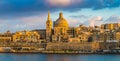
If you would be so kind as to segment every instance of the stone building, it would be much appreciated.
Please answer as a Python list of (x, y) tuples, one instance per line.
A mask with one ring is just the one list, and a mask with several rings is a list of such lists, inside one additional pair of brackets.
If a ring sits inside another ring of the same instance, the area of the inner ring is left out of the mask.
[(101, 25), (101, 29), (107, 29), (111, 30), (116, 29), (120, 27), (120, 24), (118, 23), (110, 23), (106, 24), (103, 24)]
[(16, 32), (13, 36), (13, 42), (39, 42), (40, 36), (37, 32), (33, 31), (35, 32), (31, 31), (18, 31), (20, 32)]
[(9, 31), (5, 32), (7, 33), (1, 34), (0, 35), (0, 42), (8, 42), (12, 41), (12, 33)]
[(120, 32), (116, 32), (115, 36), (117, 41), (120, 42)]
[(36, 29), (31, 31), (35, 32), (34, 31), (38, 33), (40, 35), (40, 39), (46, 39), (46, 29)]

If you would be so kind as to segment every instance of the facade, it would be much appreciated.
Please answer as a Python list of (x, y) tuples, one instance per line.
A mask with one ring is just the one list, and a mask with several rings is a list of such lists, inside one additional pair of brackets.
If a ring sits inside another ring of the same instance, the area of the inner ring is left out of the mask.
[(35, 29), (37, 30), (33, 30), (31, 31), (36, 32), (40, 35), (40, 39), (46, 39), (46, 29)]
[(40, 36), (37, 32), (33, 31), (35, 32), (31, 31), (18, 31), (20, 32), (16, 32), (13, 36), (13, 41), (16, 42), (39, 42)]
[(120, 43), (120, 32), (116, 32), (115, 36), (117, 41), (119, 41)]
[(1, 34), (0, 35), (0, 42), (8, 42), (12, 41), (12, 35), (10, 31), (5, 32), (7, 33)]
[(106, 24), (102, 24), (101, 27), (103, 29), (107, 29), (111, 30), (116, 29), (120, 27), (120, 24), (118, 23), (110, 23)]

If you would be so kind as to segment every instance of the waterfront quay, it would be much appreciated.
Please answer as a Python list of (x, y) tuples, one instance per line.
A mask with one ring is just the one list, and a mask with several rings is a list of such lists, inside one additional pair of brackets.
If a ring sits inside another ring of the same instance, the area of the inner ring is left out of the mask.
[(25, 43), (27, 42), (0, 42), (0, 52), (38, 52), (39, 50), (39, 52), (43, 50), (45, 44), (38, 43), (36, 42), (31, 42), (33, 43), (29, 42)]
[(95, 42), (93, 43), (62, 43), (58, 42), (52, 43), (45, 43), (31, 42), (0, 42), (0, 52), (3, 53), (7, 53), (5, 52), (10, 53), (50, 53), (61, 54), (65, 54), (63, 53), (68, 54), (98, 54), (111, 53), (115, 53), (119, 54), (120, 53), (120, 49), (114, 49), (118, 47), (118, 44), (116, 43), (112, 43), (112, 44), (111, 46), (109, 42), (109, 44), (106, 44), (102, 43), (100, 44), (96, 43), (99, 44), (95, 46), (92, 44), (95, 44)]

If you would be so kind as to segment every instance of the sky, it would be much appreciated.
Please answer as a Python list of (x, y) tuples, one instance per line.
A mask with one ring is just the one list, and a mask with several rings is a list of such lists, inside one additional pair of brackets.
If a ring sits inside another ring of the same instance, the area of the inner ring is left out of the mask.
[(25, 30), (43, 29), (45, 29), (46, 26), (45, 25), (47, 18), (47, 14), (49, 10), (51, 14), (51, 17), (52, 21), (56, 21), (56, 20), (59, 16), (60, 11), (62, 11), (65, 19), (66, 19), (69, 24), (70, 27), (76, 27), (80, 25), (80, 24), (84, 24), (86, 26), (100, 26), (101, 24), (110, 23), (119, 23), (120, 21), (120, 0), (0, 0), (0, 33), (5, 32), (8, 30), (10, 30), (12, 32), (20, 31)]

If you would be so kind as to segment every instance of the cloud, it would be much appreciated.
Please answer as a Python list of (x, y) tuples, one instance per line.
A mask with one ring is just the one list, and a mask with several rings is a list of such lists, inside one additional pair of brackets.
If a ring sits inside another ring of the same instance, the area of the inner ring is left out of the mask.
[(102, 22), (103, 18), (101, 16), (98, 16), (91, 18), (84, 22), (85, 25), (89, 26), (93, 26), (97, 25), (98, 26), (102, 24)]
[(46, 18), (47, 15), (37, 15), (35, 16), (24, 17), (20, 18), (10, 19), (5, 20), (7, 19), (1, 20), (0, 21), (0, 32), (4, 32), (8, 30), (12, 30), (10, 31), (14, 32), (22, 30), (27, 30), (40, 29), (44, 29), (45, 28)]
[(71, 19), (70, 18), (68, 22), (70, 27), (75, 27), (80, 25), (81, 23), (79, 20)]
[(73, 15), (69, 17), (76, 18), (88, 18), (90, 16), (80, 15)]
[(52, 6), (63, 6), (61, 7), (72, 5), (73, 4), (82, 2), (82, 0), (46, 0), (47, 2), (48, 3)]
[(103, 17), (99, 16), (94, 16), (96, 17), (89, 18), (85, 21), (82, 21), (74, 19), (69, 19), (68, 24), (69, 22), (70, 26), (75, 27), (81, 25), (79, 24), (83, 24), (87, 26), (98, 26), (102, 24), (103, 23), (102, 20), (103, 22)]
[(103, 22), (105, 23), (120, 23), (120, 16), (114, 15), (112, 15), (112, 16), (108, 18), (108, 19)]
[(10, 30), (14, 31), (15, 27), (15, 24), (20, 23), (20, 21), (16, 21), (12, 22), (11, 20), (0, 20), (0, 29), (1, 27), (0, 32), (4, 32), (8, 30)]
[(14, 17), (29, 16), (34, 15), (38, 14), (37, 15), (41, 13), (47, 12), (48, 10), (52, 11), (52, 12), (60, 9), (68, 11), (75, 11), (86, 8), (90, 8), (95, 10), (97, 9), (110, 8), (119, 7), (120, 5), (120, 0), (91, 0), (93, 1), (89, 0), (0, 0), (0, 18), (1, 18), (5, 17), (3, 18), (9, 17), (9, 16), (14, 18)]
[(40, 28), (45, 28), (46, 19), (47, 17), (46, 16), (48, 15), (36, 15), (38, 16), (34, 16), (22, 18), (20, 19), (22, 23), (26, 25), (31, 28), (35, 28), (33, 29), (37, 28), (39, 29)]

